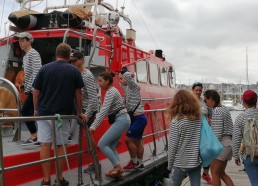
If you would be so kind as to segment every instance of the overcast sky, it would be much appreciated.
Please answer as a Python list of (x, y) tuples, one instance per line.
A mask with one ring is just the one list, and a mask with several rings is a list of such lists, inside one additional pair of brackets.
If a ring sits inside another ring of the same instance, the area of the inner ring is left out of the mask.
[[(258, 23), (257, 19), (258, 13), (258, 0), (157, 0), (125, 0), (125, 12), (131, 18), (134, 28), (137, 32), (137, 37), (136, 44), (141, 48), (145, 50), (162, 49), (167, 60), (171, 62), (175, 67), (176, 71), (177, 83), (191, 84), (196, 81), (207, 83), (211, 82), (216, 83), (246, 83), (246, 48), (248, 47), (247, 53), (248, 55), (248, 71), (250, 84), (258, 82), (258, 67), (257, 63), (258, 57)], [(13, 0), (5, 0), (6, 3), (10, 2), (4, 7), (1, 31), (0, 35), (3, 36), (4, 32), (3, 28), (9, 14), (12, 9), (13, 4)], [(118, 9), (123, 5), (124, 0), (117, 0), (119, 2)], [(109, 2), (113, 4), (116, 0), (107, 0), (104, 2)], [(16, 2), (14, 10), (20, 8)], [(0, 7), (2, 13), (2, 5), (4, 0), (1, 0)]]

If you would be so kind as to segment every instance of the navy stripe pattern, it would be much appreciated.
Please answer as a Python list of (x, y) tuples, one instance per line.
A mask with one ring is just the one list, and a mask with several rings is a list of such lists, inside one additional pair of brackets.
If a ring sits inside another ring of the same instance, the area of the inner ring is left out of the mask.
[[(127, 83), (127, 86), (120, 86), (124, 89), (125, 93), (125, 101), (127, 108), (128, 111), (132, 111), (137, 107), (137, 109), (136, 108), (135, 113), (143, 113), (144, 111), (143, 105), (141, 100), (140, 87), (131, 76), (131, 73), (129, 72), (125, 72), (123, 75), (124, 79)], [(136, 106), (139, 104), (140, 101), (140, 105), (138, 107)]]
[[(232, 147), (233, 153), (233, 157), (237, 160), (239, 160), (240, 159), (239, 152), (240, 147), (243, 136), (245, 120), (247, 118), (254, 118), (255, 115), (258, 114), (258, 109), (256, 108), (249, 108), (245, 110), (245, 113), (242, 113), (238, 115), (235, 121), (233, 132), (233, 137), (232, 142), (233, 146)], [(241, 155), (241, 159), (246, 159), (246, 154), (244, 150)]]
[[(96, 118), (90, 128), (96, 129), (100, 124), (103, 120), (105, 116), (112, 114), (116, 112), (123, 107), (124, 107), (122, 98), (119, 92), (116, 88), (112, 87), (106, 93), (103, 104), (101, 108), (99, 113), (97, 113)], [(127, 112), (126, 108), (125, 108), (121, 110), (120, 110), (118, 114), (119, 115), (120, 115)]]
[(187, 117), (182, 118), (184, 119), (177, 120), (176, 118), (171, 121), (170, 125), (170, 129), (168, 151), (168, 170), (171, 170), (173, 166), (177, 167), (186, 168), (191, 168), (196, 167), (200, 164), (201, 160), (199, 156), (200, 141), (201, 125), (201, 121), (200, 119), (192, 121), (187, 119)]
[(98, 106), (98, 102), (97, 87), (95, 81), (95, 79), (92, 73), (87, 69), (85, 70), (87, 71), (81, 72), (84, 84), (84, 86), (82, 89), (83, 100), (82, 107), (84, 111), (85, 109), (85, 114), (89, 117), (91, 117), (93, 113), (93, 112), (97, 111)]
[(229, 111), (226, 107), (222, 106), (223, 107), (215, 107), (212, 111), (211, 126), (213, 131), (216, 135), (219, 140), (221, 141), (223, 136), (227, 135), (232, 136), (233, 130), (233, 123), (230, 112)]
[(39, 54), (35, 49), (31, 48), (31, 50), (25, 54), (25, 55), (23, 58), (24, 76), (24, 92), (27, 93), (32, 92), (33, 90), (32, 84), (33, 84), (35, 78), (39, 71), (42, 66), (41, 62), (41, 58)]

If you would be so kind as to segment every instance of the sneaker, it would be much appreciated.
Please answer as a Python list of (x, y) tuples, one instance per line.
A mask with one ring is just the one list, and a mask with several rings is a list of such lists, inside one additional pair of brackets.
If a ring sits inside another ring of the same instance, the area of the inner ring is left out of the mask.
[[(85, 173), (95, 173), (95, 171), (96, 173), (95, 168), (93, 164), (89, 164), (88, 166), (89, 167), (85, 169), (84, 172)], [(101, 168), (101, 164), (98, 164), (99, 168), (100, 170)]]
[(50, 186), (51, 185), (51, 181), (44, 181), (44, 178), (41, 182), (41, 186)]
[(130, 160), (127, 165), (123, 167), (124, 170), (128, 172), (135, 171), (137, 166), (138, 165), (132, 162), (134, 161)]
[(69, 135), (68, 140), (68, 142), (72, 142), (72, 138), (71, 135)]
[(41, 146), (41, 143), (40, 142), (36, 142), (35, 144), (34, 142), (34, 146), (39, 147)]
[(28, 140), (21, 144), (23, 146), (32, 145), (36, 143), (37, 143), (37, 138), (31, 139), (33, 138), (29, 138)]
[[(60, 182), (60, 186), (68, 186), (69, 185), (69, 181), (68, 181), (63, 178), (63, 179), (58, 182)], [(56, 184), (56, 179), (55, 182)]]
[(135, 168), (140, 171), (143, 171), (145, 169), (143, 164), (139, 164), (138, 162), (138, 164)]
[(202, 179), (206, 181), (209, 185), (210, 185), (214, 184), (212, 182), (212, 180), (209, 174), (205, 175), (206, 174), (202, 174)]

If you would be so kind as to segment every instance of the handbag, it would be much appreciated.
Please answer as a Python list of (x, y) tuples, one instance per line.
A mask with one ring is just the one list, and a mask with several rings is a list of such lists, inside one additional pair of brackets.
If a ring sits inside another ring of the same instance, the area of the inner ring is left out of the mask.
[(200, 156), (202, 161), (201, 165), (204, 167), (208, 167), (213, 160), (220, 154), (223, 149), (223, 146), (214, 133), (208, 123), (204, 115), (203, 117), (202, 115), (201, 137), (200, 138)]
[(109, 124), (113, 124), (114, 123), (116, 118), (116, 114), (121, 110), (125, 108), (123, 107), (121, 108), (118, 109), (118, 110), (113, 113), (109, 115), (108, 116), (108, 120)]

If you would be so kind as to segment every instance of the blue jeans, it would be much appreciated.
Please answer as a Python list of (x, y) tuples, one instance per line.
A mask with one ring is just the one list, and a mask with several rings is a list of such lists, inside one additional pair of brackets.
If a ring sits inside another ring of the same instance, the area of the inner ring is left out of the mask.
[(171, 185), (172, 186), (181, 186), (183, 179), (188, 175), (190, 179), (191, 186), (200, 186), (201, 172), (201, 166), (197, 166), (199, 167), (191, 168), (185, 168), (173, 167), (172, 171), (172, 175), (171, 180), (172, 178)]
[(128, 114), (126, 113), (127, 114), (123, 114), (116, 117), (115, 121), (101, 138), (98, 143), (98, 145), (101, 150), (111, 162), (114, 167), (120, 164), (120, 162), (118, 154), (116, 150), (116, 147), (123, 133), (123, 132), (127, 131), (130, 125), (130, 118)]
[(244, 166), (247, 174), (252, 185), (253, 186), (258, 186), (258, 156), (255, 156), (253, 160), (253, 163), (251, 160), (249, 154), (246, 159), (246, 160), (243, 161)]

